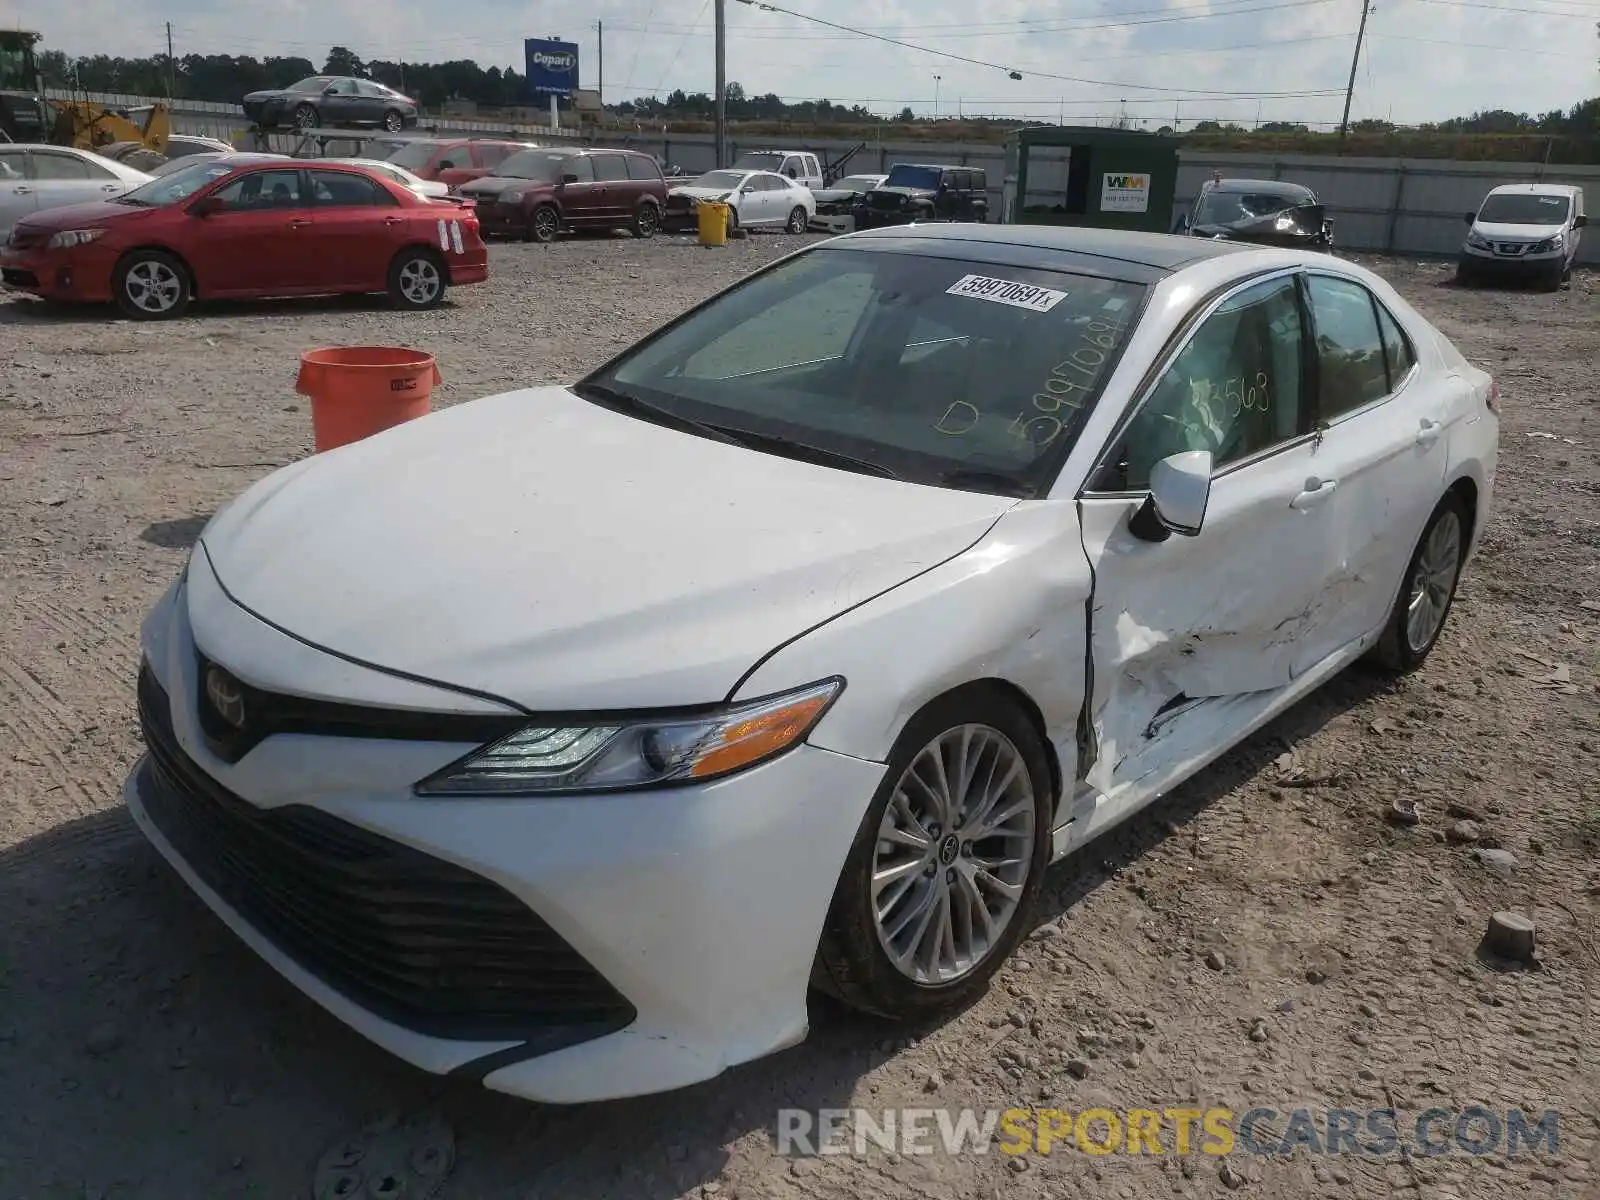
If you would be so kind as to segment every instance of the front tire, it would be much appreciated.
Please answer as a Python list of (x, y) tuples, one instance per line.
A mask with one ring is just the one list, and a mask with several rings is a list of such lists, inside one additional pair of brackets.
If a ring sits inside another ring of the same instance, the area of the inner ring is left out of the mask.
[(804, 234), (807, 230), (809, 219), (805, 207), (796, 205), (791, 212), (785, 226), (787, 232), (792, 235)]
[(560, 217), (553, 205), (545, 204), (536, 208), (530, 217), (527, 232), (527, 239), (541, 244), (548, 244), (555, 241), (560, 231)]
[(314, 107), (307, 103), (302, 103), (295, 108), (292, 115), (292, 121), (295, 128), (300, 129), (308, 129), (316, 127), (318, 123), (318, 116)]
[(1371, 655), (1380, 666), (1402, 675), (1419, 669), (1438, 640), (1453, 602), (1468, 543), (1470, 517), (1461, 498), (1451, 492), (1438, 504), (1412, 554), (1391, 617)]
[(640, 239), (651, 239), (661, 227), (661, 216), (659, 210), (655, 204), (647, 202), (640, 205), (635, 213), (631, 228), (631, 232), (634, 237)]
[(186, 310), (192, 298), (192, 289), (188, 269), (178, 258), (163, 251), (150, 249), (132, 252), (119, 262), (113, 272), (113, 293), (118, 307), (126, 316), (141, 320), (158, 320), (176, 317)]
[(387, 293), (393, 307), (404, 310), (419, 311), (435, 308), (442, 302), (447, 286), (446, 270), (438, 255), (429, 249), (414, 247), (400, 252), (393, 261), (389, 272)]
[(862, 821), (837, 884), (816, 959), (814, 982), (852, 1007), (892, 1019), (908, 1020), (956, 1011), (976, 998), (1029, 927), (1049, 860), (1052, 789), (1044, 746), (1020, 706), (1000, 690), (979, 684), (938, 699), (913, 718), (897, 740), (883, 780)]

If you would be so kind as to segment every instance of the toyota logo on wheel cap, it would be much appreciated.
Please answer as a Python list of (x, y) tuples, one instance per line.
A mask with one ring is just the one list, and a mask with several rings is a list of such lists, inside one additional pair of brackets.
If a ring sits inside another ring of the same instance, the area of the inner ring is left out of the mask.
[(206, 695), (212, 707), (221, 718), (236, 729), (242, 728), (245, 722), (245, 710), (243, 688), (239, 682), (219, 667), (212, 666), (206, 671), (205, 684)]

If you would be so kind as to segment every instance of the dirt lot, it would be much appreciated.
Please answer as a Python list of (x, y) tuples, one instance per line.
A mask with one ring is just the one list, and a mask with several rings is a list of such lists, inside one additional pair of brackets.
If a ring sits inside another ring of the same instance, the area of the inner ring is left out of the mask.
[[(1506, 415), (1497, 510), (1441, 644), (1424, 671), (1397, 686), (1354, 671), (1306, 702), (1139, 821), (1054, 869), (1040, 928), (975, 1009), (913, 1037), (820, 1005), (809, 1043), (684, 1094), (574, 1110), (544, 1109), (411, 1071), (293, 992), (210, 916), (136, 834), (117, 792), (140, 747), (132, 710), (137, 627), (213, 507), (270, 469), (310, 452), (309, 416), (293, 388), (297, 351), (323, 343), (404, 342), (438, 354), (446, 404), (517, 386), (564, 380), (717, 286), (797, 244), (771, 235), (712, 253), (675, 238), (496, 247), (491, 284), (461, 291), (441, 312), (405, 317), (370, 301), (226, 307), (159, 328), (0, 300), (0, 1102), (0, 1197), (308, 1197), (317, 1156), (379, 1112), (439, 1110), (456, 1131), (457, 1164), (441, 1195), (460, 1198), (1121, 1196), (1600, 1196), (1600, 328), (1600, 277), (1583, 274), (1562, 294), (1461, 292), (1440, 265), (1391, 263), (1380, 267), (1501, 383)], [(772, 1142), (778, 1108), (1044, 1104), (1066, 1107), (1398, 1107), (1402, 1124), (1427, 1107), (1561, 1110), (1556, 1154), (1366, 1158), (1089, 1156), (1066, 1144), (1049, 1156), (774, 1158)], [(1541, 969), (1496, 973), (1473, 955), (1488, 914), (1513, 905), (1538, 921)], [(1464, 818), (1516, 865), (1494, 870), (1448, 834)], [(1421, 801), (1421, 825), (1400, 830), (1382, 817), (1398, 797)]]

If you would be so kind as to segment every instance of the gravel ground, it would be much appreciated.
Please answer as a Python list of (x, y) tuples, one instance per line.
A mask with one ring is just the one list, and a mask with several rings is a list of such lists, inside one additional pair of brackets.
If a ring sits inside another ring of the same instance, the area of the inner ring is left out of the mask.
[[(799, 243), (766, 235), (712, 253), (680, 238), (495, 246), (492, 278), (429, 315), (397, 315), (368, 300), (215, 308), (160, 328), (0, 299), (0, 1096), (0, 1196), (192, 1198), (309, 1196), (318, 1155), (378, 1113), (440, 1111), (455, 1129), (457, 1161), (441, 1195), (482, 1200), (546, 1197), (1147, 1196), (1599, 1196), (1600, 1080), (1595, 997), (1600, 994), (1600, 552), (1600, 278), (1587, 273), (1561, 294), (1460, 291), (1437, 264), (1376, 264), (1500, 382), (1506, 414), (1497, 510), (1440, 646), (1421, 673), (1397, 684), (1351, 671), (1131, 825), (1053, 869), (1039, 928), (981, 1003), (954, 1020), (911, 1036), (820, 1004), (808, 1043), (686, 1093), (573, 1110), (545, 1109), (411, 1071), (303, 1000), (211, 917), (136, 834), (117, 792), (140, 747), (132, 712), (137, 627), (213, 507), (271, 468), (310, 452), (309, 416), (293, 388), (297, 351), (323, 343), (404, 342), (438, 355), (446, 404), (513, 387), (567, 379), (708, 292)], [(1167, 1107), (1189, 1104), (1397, 1108), (1406, 1117), (1430, 1106), (1560, 1109), (1557, 1153), (1411, 1158), (1089, 1155), (1067, 1145), (1048, 1155), (778, 1160), (770, 1147), (780, 1106)], [(1540, 969), (1500, 974), (1473, 954), (1489, 913), (1514, 905), (1539, 923)], [(1491, 870), (1454, 831), (1463, 819), (1516, 864)], [(1382, 819), (1394, 799), (1420, 800), (1422, 823), (1404, 830)]]

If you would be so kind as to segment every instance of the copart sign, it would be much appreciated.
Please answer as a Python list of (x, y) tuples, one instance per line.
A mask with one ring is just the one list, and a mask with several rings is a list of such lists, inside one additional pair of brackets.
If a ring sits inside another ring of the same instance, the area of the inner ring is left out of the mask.
[(1104, 173), (1103, 177), (1100, 210), (1106, 212), (1145, 213), (1149, 208), (1150, 177), (1149, 173)]
[(559, 41), (530, 39), (525, 41), (526, 75), (531, 96), (546, 97), (553, 95), (564, 98), (580, 87), (579, 76), (579, 57), (577, 44)]

